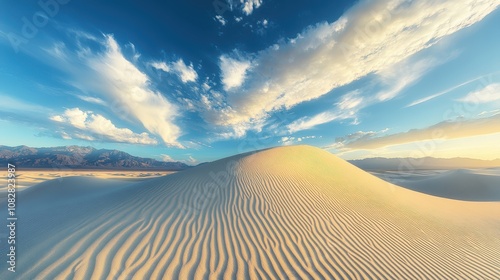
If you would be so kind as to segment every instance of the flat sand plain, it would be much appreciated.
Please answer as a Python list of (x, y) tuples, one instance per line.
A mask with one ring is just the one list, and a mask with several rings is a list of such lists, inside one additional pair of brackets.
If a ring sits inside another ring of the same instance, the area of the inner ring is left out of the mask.
[[(155, 171), (133, 170), (88, 170), (66, 169), (36, 169), (18, 170), (16, 171), (16, 185), (18, 190), (22, 190), (27, 187), (30, 187), (45, 181), (56, 179), (62, 179), (62, 178), (75, 176), (96, 178), (105, 179), (109, 179), (131, 181), (137, 181), (172, 174), (176, 171)], [(0, 184), (0, 193), (5, 191), (6, 187), (5, 184)], [(3, 170), (0, 177), (7, 178), (7, 170)]]

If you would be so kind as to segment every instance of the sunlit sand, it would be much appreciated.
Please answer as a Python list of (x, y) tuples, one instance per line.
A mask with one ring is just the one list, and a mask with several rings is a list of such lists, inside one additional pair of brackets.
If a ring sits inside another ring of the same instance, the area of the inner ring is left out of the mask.
[[(20, 192), (18, 210), (19, 223), (18, 240), (18, 276), (22, 279), (436, 279), (499, 279), (500, 273), (500, 202), (467, 202), (426, 195), (390, 184), (359, 169), (323, 150), (307, 146), (277, 148), (232, 157), (166, 176), (136, 182), (102, 178), (74, 177), (44, 182)], [(0, 279), (9, 279), (10, 273), (1, 263)], [(1, 202), (0, 215), (5, 216), (5, 204)]]

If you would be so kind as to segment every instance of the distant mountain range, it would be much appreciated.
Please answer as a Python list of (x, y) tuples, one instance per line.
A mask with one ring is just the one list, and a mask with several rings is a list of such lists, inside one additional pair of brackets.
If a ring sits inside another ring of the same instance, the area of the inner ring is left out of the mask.
[(185, 169), (191, 167), (186, 164), (181, 162), (163, 162), (148, 158), (136, 157), (122, 151), (103, 149), (97, 149), (90, 147), (72, 146), (68, 146), (48, 148), (33, 148), (25, 146), (9, 147), (0, 145), (0, 165), (7, 165), (8, 162), (14, 164), (19, 168), (30, 168), (79, 169), (108, 169), (155, 170), (169, 170), (176, 171)]
[(404, 171), (429, 169), (455, 169), (478, 168), (483, 168), (500, 167), (500, 159), (492, 160), (484, 160), (465, 158), (456, 158), (446, 159), (440, 158), (426, 157), (424, 158), (371, 158), (359, 160), (350, 160), (349, 162), (358, 167), (364, 170), (376, 171), (379, 170), (396, 170)]
[[(181, 162), (164, 162), (153, 159), (133, 156), (125, 152), (117, 150), (101, 149), (96, 149), (91, 147), (73, 146), (68, 146), (44, 148), (34, 148), (26, 146), (20, 146), (12, 147), (0, 145), (0, 165), (5, 165), (8, 163), (12, 163), (22, 168), (86, 169), (104, 169), (157, 170), (169, 170), (176, 171), (185, 169), (191, 166)], [(350, 160), (349, 162), (363, 170), (374, 171), (396, 170), (407, 171), (412, 169), (416, 170), (431, 169), (446, 169), (479, 168), (500, 167), (500, 159), (492, 160), (483, 160), (464, 158), (457, 158), (447, 159), (427, 157), (425, 158), (373, 158), (358, 160)]]

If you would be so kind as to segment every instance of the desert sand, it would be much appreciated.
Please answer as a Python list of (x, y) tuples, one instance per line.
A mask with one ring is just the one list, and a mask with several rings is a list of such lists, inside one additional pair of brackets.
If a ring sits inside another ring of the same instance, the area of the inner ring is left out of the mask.
[(475, 170), (461, 169), (448, 171), (442, 174), (432, 176), (429, 178), (410, 182), (404, 186), (415, 190), (437, 196), (461, 200), (480, 201), (500, 201), (500, 175), (492, 172), (486, 173), (487, 170)]
[(487, 168), (483, 169), (467, 169), (445, 170), (417, 170), (405, 173), (388, 171), (384, 172), (370, 172), (378, 177), (403, 187), (431, 195), (447, 198), (469, 201), (495, 201), (500, 202), (500, 168)]
[[(468, 202), (427, 195), (393, 185), (361, 170), (323, 150), (307, 146), (294, 146), (264, 150), (256, 153), (239, 155), (166, 176), (137, 182), (124, 182), (120, 180), (77, 177), (48, 181), (29, 188), (19, 193), (18, 218), (17, 271), (14, 278), (7, 269), (4, 258), (0, 263), (1, 279), (500, 279), (500, 202)], [(0, 216), (5, 217), (6, 205), (3, 201), (0, 205)], [(6, 252), (5, 242), (0, 242), (2, 252)]]
[[(85, 177), (89, 177), (105, 179), (111, 179), (129, 181), (138, 181), (150, 178), (168, 175), (176, 172), (174, 171), (148, 171), (140, 170), (142, 171), (132, 170), (91, 170), (65, 169), (53, 168), (55, 169), (40, 169), (18, 170), (16, 173), (16, 182), (17, 190), (20, 191), (40, 183), (50, 180), (56, 179), (61, 180), (66, 177), (78, 176)], [(6, 191), (7, 187), (6, 185), (0, 185), (0, 197)], [(7, 177), (7, 171), (5, 170), (2, 175), (3, 178)]]

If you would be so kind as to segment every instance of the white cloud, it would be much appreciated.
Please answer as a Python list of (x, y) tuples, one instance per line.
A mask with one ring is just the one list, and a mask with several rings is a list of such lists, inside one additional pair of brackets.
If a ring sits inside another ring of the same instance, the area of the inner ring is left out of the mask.
[(287, 136), (285, 137), (281, 137), (281, 139), (277, 142), (280, 143), (283, 145), (290, 145), (302, 142), (302, 141), (310, 139), (315, 139), (318, 137), (314, 136), (305, 136), (299, 137), (291, 136)]
[(192, 64), (186, 65), (182, 59), (178, 59), (176, 62), (169, 63), (162, 61), (154, 61), (149, 63), (150, 66), (156, 69), (164, 72), (176, 74), (183, 83), (191, 82), (195, 82), (197, 80), (198, 76), (197, 72), (194, 69)]
[[(127, 121), (140, 122), (148, 131), (161, 137), (165, 144), (175, 147), (183, 147), (177, 140), (181, 133), (181, 129), (173, 122), (179, 114), (178, 107), (169, 101), (164, 95), (152, 89), (149, 77), (141, 71), (123, 55), (118, 44), (111, 35), (105, 35), (104, 39), (91, 38), (94, 42), (103, 45), (104, 51), (99, 53), (93, 53), (83, 42), (78, 42), (80, 47), (75, 54), (68, 53), (69, 60), (65, 61), (55, 60), (54, 64), (70, 73), (71, 77), (69, 81), (72, 85), (84, 92), (89, 92), (98, 95), (108, 104), (110, 110), (119, 117)], [(85, 40), (92, 40), (86, 37)], [(184, 65), (183, 63), (179, 63), (180, 66)]]
[(360, 91), (356, 90), (354, 91), (344, 95), (337, 104), (338, 109), (343, 110), (351, 110), (356, 108), (360, 106), (362, 103), (364, 99), (361, 95), (360, 97)]
[(482, 112), (477, 115), (480, 116), (485, 116), (487, 115), (492, 116), (498, 114), (500, 114), (500, 109), (495, 109), (497, 110), (482, 111)]
[(192, 164), (193, 165), (198, 163), (198, 160), (191, 156), (190, 157), (189, 155), (188, 160), (183, 161), (188, 164)]
[(196, 71), (194, 69), (192, 64), (191, 63), (188, 67), (181, 58), (179, 60), (173, 63), (172, 67), (175, 72), (184, 83), (191, 82), (195, 82), (198, 76)]
[(242, 9), (245, 14), (248, 15), (252, 14), (253, 10), (259, 8), (262, 4), (262, 0), (240, 0), (243, 5)]
[(295, 137), (291, 136), (289, 137), (282, 137), (280, 141), (278, 142), (284, 145), (292, 145), (294, 143), (295, 139)]
[(227, 22), (225, 19), (225, 18), (220, 15), (216, 15), (215, 18), (215, 20), (219, 22), (222, 26), (225, 26)]
[(171, 157), (170, 156), (165, 154), (161, 154), (161, 161), (166, 162), (175, 162), (175, 160)]
[(132, 54), (132, 60), (135, 64), (138, 61), (141, 56), (142, 55), (138, 52), (137, 51), (135, 45), (133, 43), (129, 42), (130, 43), (125, 44), (125, 48), (130, 50)]
[(170, 72), (170, 68), (165, 62), (161, 61), (155, 61), (150, 64), (152, 67), (158, 70), (161, 70), (165, 72)]
[(247, 70), (251, 67), (251, 63), (249, 61), (234, 59), (228, 56), (224, 55), (220, 57), (220, 65), (222, 80), (223, 85), (225, 90), (229, 90), (237, 88), (241, 86), (245, 80)]
[(234, 18), (236, 22), (239, 22), (244, 18), (240, 17), (236, 17)]
[(77, 138), (90, 141), (95, 140), (99, 140), (137, 144), (156, 145), (157, 141), (144, 132), (140, 134), (135, 133), (129, 129), (125, 128), (117, 128), (112, 122), (101, 115), (92, 113), (91, 111), (85, 112), (76, 107), (72, 109), (68, 109), (61, 115), (52, 116), (50, 119), (56, 122), (67, 124), (79, 130), (71, 132), (73, 133), (62, 132), (60, 136), (66, 139), (71, 138)]
[(50, 48), (43, 49), (52, 56), (56, 57), (61, 60), (65, 60), (67, 58), (65, 48), (66, 50), (66, 45), (62, 42), (57, 42)]
[[(93, 137), (89, 135), (82, 133), (74, 133), (74, 138), (75, 138), (83, 140), (92, 141), (96, 141), (96, 138)], [(65, 139), (65, 135), (66, 136), (69, 134), (64, 134), (64, 131), (61, 135), (62, 138)], [(71, 137), (68, 139), (72, 139)]]
[(364, 102), (364, 97), (362, 97), (359, 90), (356, 90), (343, 95), (332, 110), (320, 113), (312, 117), (304, 117), (297, 120), (291, 123), (287, 127), (289, 132), (292, 133), (299, 131), (310, 129), (318, 125), (324, 124), (335, 120), (354, 119), (354, 123), (357, 123), (357, 114), (359, 110), (365, 106)]
[(428, 59), (422, 59), (417, 61), (407, 60), (398, 63), (387, 69), (380, 71), (378, 75), (383, 84), (384, 84), (388, 87), (376, 94), (376, 99), (379, 101), (387, 101), (397, 96), (401, 92), (416, 82), (430, 70), (442, 62), (435, 59), (430, 58)]
[(62, 138), (63, 139), (67, 140), (71, 140), (73, 138), (70, 136), (65, 132), (61, 132), (60, 135)]
[(64, 122), (64, 118), (60, 117), (62, 116), (56, 115), (55, 116), (51, 116), (50, 119), (57, 122)]
[(288, 132), (292, 133), (313, 128), (314, 127), (321, 124), (327, 123), (340, 118), (339, 114), (335, 112), (323, 112), (311, 117), (304, 117), (297, 120), (291, 123), (287, 126)]
[(483, 103), (487, 103), (491, 102), (498, 101), (500, 100), (500, 83), (494, 83), (496, 84), (491, 84), (480, 90), (472, 92), (468, 94), (464, 97), (460, 99), (458, 101), (477, 104)]
[(206, 91), (210, 90), (211, 88), (211, 86), (207, 83), (209, 82), (206, 82), (202, 84), (202, 88)]
[(64, 114), (64, 116), (61, 116), (57, 115), (51, 118), (51, 119), (55, 121), (59, 121), (61, 120), (64, 122), (68, 122), (73, 126), (80, 129), (84, 129), (86, 128), (86, 124), (85, 123), (88, 117), (88, 113), (84, 112), (77, 108), (73, 108), (75, 109), (67, 109)]
[(78, 95), (77, 97), (82, 100), (90, 103), (94, 103), (100, 105), (107, 105), (107, 103), (103, 100), (99, 98), (95, 97), (88, 96), (84, 96)]
[(260, 31), (257, 32), (263, 33), (265, 31), (262, 29), (267, 28), (268, 24), (269, 23), (267, 19), (264, 19), (262, 20), (257, 21), (257, 25), (261, 27), (260, 30)]
[(188, 165), (194, 165), (198, 163), (198, 159), (197, 161), (194, 157), (191, 156), (188, 156), (188, 158), (184, 160), (176, 160), (174, 159), (170, 156), (165, 154), (161, 154), (160, 159), (161, 161), (166, 162), (180, 162), (184, 163)]
[(386, 133), (389, 129), (387, 128), (380, 131), (359, 131), (349, 134), (348, 135), (336, 138), (334, 143), (326, 147), (323, 148), (328, 149), (332, 149), (341, 150), (345, 149), (348, 145), (354, 142), (362, 141), (366, 141), (366, 140), (381, 136), (381, 135)]
[[(346, 12), (340, 19), (333, 23), (321, 23), (309, 27), (292, 39), (281, 42), (252, 55), (252, 69), (248, 71), (242, 88), (228, 96), (228, 108), (220, 112), (216, 124), (238, 129), (245, 124), (251, 124), (257, 120), (267, 118), (270, 112), (290, 108), (296, 105), (319, 97), (370, 74), (383, 75), (385, 71), (409, 58), (416, 53), (437, 43), (442, 38), (477, 22), (497, 8), (500, 3), (494, 0), (426, 1), (378, 1), (362, 1)], [(380, 94), (378, 102), (389, 99), (416, 80), (418, 75), (409, 75), (390, 91)], [(309, 125), (338, 118), (334, 113), (324, 113), (308, 120)]]

